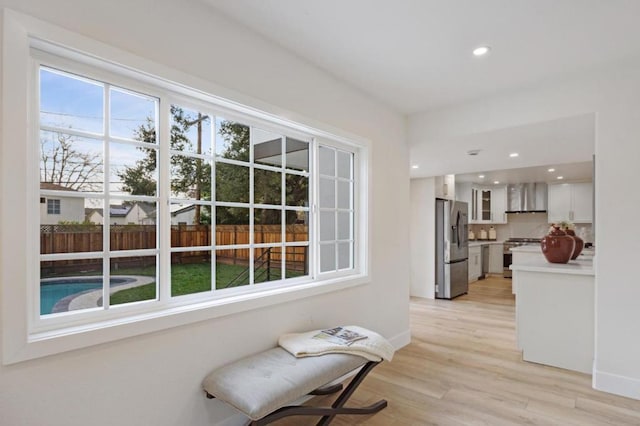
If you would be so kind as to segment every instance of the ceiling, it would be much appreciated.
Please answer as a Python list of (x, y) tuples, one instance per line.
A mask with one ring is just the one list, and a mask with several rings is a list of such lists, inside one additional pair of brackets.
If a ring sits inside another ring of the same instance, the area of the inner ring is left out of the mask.
[[(638, 55), (640, 51), (640, 1), (633, 0), (292, 0), (198, 0), (207, 4), (270, 40), (403, 113), (408, 114), (488, 96), (544, 80), (556, 78)], [(479, 45), (489, 45), (492, 49), (488, 55), (476, 59), (471, 51)]]
[[(487, 185), (498, 185), (535, 182), (555, 183), (562, 182), (585, 182), (592, 181), (593, 173), (593, 161), (570, 163), (531, 167), (508, 169), (493, 171), (459, 174), (455, 175), (455, 182), (468, 182)], [(562, 176), (562, 180), (557, 178)]]
[[(640, 56), (640, 0), (257, 0), (197, 0), (209, 5), (221, 13), (403, 114), (411, 114), (462, 103), (557, 79), (564, 79), (593, 68), (603, 67)], [(584, 165), (592, 160), (595, 144), (595, 121), (593, 113), (580, 116), (462, 136), (435, 143), (411, 146), (411, 164), (420, 166), (409, 171), (412, 178), (506, 170), (510, 180), (519, 180), (517, 173), (537, 173), (530, 167), (538, 167), (539, 172), (558, 164), (578, 163), (572, 170), (577, 180), (589, 180), (591, 168)], [(489, 55), (474, 58), (472, 50), (481, 45), (491, 45)], [(467, 150), (480, 149), (478, 156), (467, 156)], [(519, 152), (519, 158), (509, 158), (510, 152)]]

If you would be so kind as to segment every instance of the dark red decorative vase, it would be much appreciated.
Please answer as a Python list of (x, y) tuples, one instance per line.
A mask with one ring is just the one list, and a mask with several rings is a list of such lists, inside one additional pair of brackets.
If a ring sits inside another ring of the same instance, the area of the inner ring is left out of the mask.
[(548, 262), (553, 263), (562, 263), (566, 264), (572, 257), (576, 243), (574, 239), (559, 228), (554, 226), (554, 229), (541, 240), (541, 248), (544, 255)]
[(584, 242), (580, 237), (576, 236), (574, 230), (569, 229), (565, 231), (567, 235), (572, 237), (575, 241), (575, 247), (573, 253), (571, 257), (571, 260), (575, 260), (580, 254), (582, 251), (584, 247)]

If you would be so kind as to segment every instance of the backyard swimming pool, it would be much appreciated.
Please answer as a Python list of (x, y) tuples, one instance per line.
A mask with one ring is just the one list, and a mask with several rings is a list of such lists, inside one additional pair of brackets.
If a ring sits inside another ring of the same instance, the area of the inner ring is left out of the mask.
[[(45, 315), (53, 313), (55, 305), (67, 298), (72, 299), (73, 297), (85, 292), (101, 289), (103, 284), (102, 277), (89, 277), (85, 278), (73, 278), (51, 279), (42, 280), (40, 290), (40, 314)], [(112, 286), (122, 284), (133, 281), (134, 280), (123, 278), (111, 278), (110, 283)], [(66, 311), (66, 309), (62, 309), (59, 311)]]

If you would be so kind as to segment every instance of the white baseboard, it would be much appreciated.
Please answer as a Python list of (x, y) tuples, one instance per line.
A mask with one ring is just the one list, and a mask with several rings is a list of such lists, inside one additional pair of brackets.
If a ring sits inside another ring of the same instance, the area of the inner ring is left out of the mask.
[(594, 370), (592, 382), (593, 388), (597, 390), (631, 398), (638, 400), (640, 400), (640, 380), (638, 379)]
[(412, 342), (411, 341), (411, 332), (409, 329), (405, 331), (400, 333), (395, 336), (388, 339), (395, 349), (398, 350)]

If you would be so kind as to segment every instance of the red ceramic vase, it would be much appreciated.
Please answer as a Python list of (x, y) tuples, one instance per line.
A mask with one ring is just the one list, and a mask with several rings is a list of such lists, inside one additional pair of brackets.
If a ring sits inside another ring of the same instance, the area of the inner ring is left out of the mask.
[(562, 263), (566, 264), (571, 258), (573, 254), (576, 242), (572, 237), (568, 235), (558, 227), (554, 227), (552, 231), (541, 240), (541, 248), (544, 255), (548, 262), (553, 263)]
[(582, 251), (584, 247), (584, 242), (580, 237), (576, 236), (574, 230), (569, 229), (565, 231), (567, 235), (572, 237), (575, 241), (575, 247), (573, 253), (571, 257), (571, 260), (575, 260), (580, 254)]

